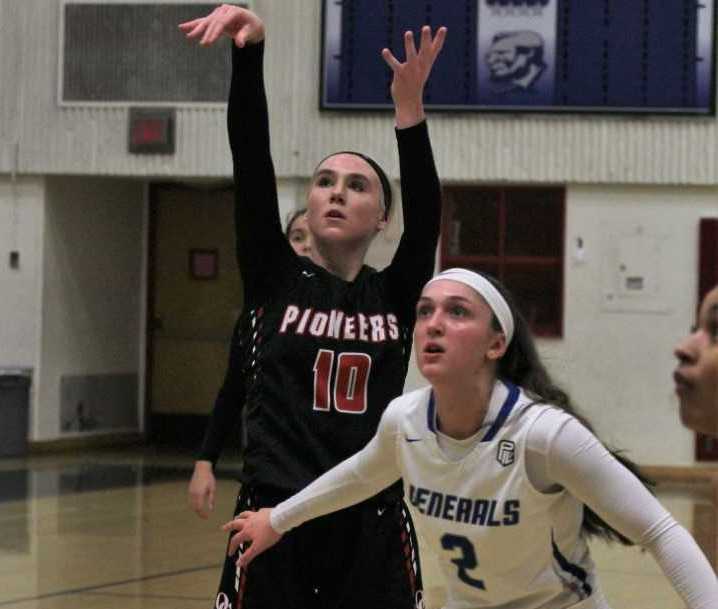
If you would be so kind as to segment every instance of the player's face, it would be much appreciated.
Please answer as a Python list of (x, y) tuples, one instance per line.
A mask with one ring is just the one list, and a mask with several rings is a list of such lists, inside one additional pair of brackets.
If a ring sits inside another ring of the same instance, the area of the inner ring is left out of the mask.
[(303, 214), (294, 219), (289, 230), (288, 240), (290, 244), (296, 253), (301, 256), (310, 256), (312, 241), (307, 222), (306, 214)]
[(456, 382), (463, 384), (486, 371), (489, 366), (504, 354), (506, 346), (503, 334), (494, 330), (492, 326), (492, 312), (484, 300), (470, 286), (451, 280), (438, 280), (426, 286), (417, 305), (417, 318), (414, 331), (414, 340), (417, 363), (422, 375), (434, 385)]
[(381, 185), (377, 174), (365, 160), (353, 154), (338, 154), (325, 159), (315, 172), (309, 193), (307, 219), (310, 232), (316, 241), (337, 242), (369, 242), (385, 225)]
[(680, 363), (673, 374), (680, 403), (680, 414), (682, 422), (688, 427), (702, 433), (718, 436), (718, 286), (707, 294), (700, 308), (697, 326), (677, 346), (674, 352)]

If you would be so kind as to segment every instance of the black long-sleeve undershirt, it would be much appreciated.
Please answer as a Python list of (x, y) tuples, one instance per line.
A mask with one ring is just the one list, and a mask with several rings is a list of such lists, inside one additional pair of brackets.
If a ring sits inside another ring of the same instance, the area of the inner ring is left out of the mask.
[[(243, 49), (233, 48), (233, 70), (228, 115), (228, 128), (233, 159), (236, 194), (235, 214), (238, 261), (244, 284), (246, 310), (256, 310), (281, 300), (283, 292), (297, 281), (296, 276), (308, 268), (313, 272), (318, 268), (296, 256), (283, 235), (279, 218), (276, 181), (270, 150), (269, 125), (262, 70), (263, 42)], [(414, 321), (414, 308), (423, 285), (432, 274), (440, 221), (440, 186), (434, 164), (426, 122), (396, 132), (400, 161), (404, 232), (391, 264), (371, 279), (371, 272), (365, 266), (354, 284), (369, 280), (379, 283), (387, 308), (399, 313), (401, 325), (409, 334)], [(241, 414), (247, 395), (247, 346), (241, 344), (241, 331), (234, 329), (228, 370), (213, 410), (199, 457), (215, 462)], [(391, 379), (388, 399), (381, 407), (401, 392), (403, 377)], [(380, 369), (374, 382), (382, 382)], [(406, 349), (402, 358), (409, 359)]]

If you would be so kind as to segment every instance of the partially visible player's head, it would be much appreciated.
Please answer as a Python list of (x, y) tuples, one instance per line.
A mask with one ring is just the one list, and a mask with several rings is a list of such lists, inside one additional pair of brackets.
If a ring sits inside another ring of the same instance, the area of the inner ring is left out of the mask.
[(495, 35), (485, 58), (490, 74), (491, 80), (498, 83), (514, 81), (522, 78), (528, 75), (532, 65), (542, 69), (545, 65), (543, 58), (543, 40), (537, 33), (529, 31), (514, 31), (512, 32), (502, 32)]
[(680, 341), (674, 351), (679, 363), (674, 373), (677, 394), (680, 402), (680, 417), (684, 425), (696, 431), (718, 437), (718, 285), (705, 295), (699, 310), (697, 322), (691, 333)]
[(312, 238), (308, 227), (306, 215), (307, 209), (303, 208), (293, 212), (287, 221), (285, 234), (290, 244), (298, 256), (310, 256), (312, 247)]
[(379, 165), (370, 158), (359, 153), (347, 151), (332, 154), (321, 161), (314, 172), (308, 195), (307, 208), (308, 225), (315, 242), (319, 247), (344, 243), (351, 247), (368, 247), (375, 235), (385, 227), (392, 202), (392, 192), (388, 178)]

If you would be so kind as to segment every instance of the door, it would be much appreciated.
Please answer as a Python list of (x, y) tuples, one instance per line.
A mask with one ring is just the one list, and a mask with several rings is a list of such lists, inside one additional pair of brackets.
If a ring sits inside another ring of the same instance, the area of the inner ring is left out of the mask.
[(242, 306), (242, 289), (236, 263), (232, 195), (231, 188), (193, 188), (182, 185), (162, 184), (151, 187), (150, 255), (149, 269), (147, 405), (149, 436), (156, 442), (191, 448), (196, 447), (203, 431), (205, 418), (211, 409), (225, 372), (232, 329)]

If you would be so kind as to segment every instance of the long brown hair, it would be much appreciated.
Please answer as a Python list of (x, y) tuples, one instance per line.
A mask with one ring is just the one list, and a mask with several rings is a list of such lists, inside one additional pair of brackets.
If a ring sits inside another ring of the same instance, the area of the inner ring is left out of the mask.
[[(573, 416), (595, 435), (592, 425), (586, 418), (578, 412), (569, 395), (554, 382), (540, 359), (527, 322), (516, 306), (513, 298), (506, 288), (497, 280), (490, 276), (484, 275), (503, 296), (510, 308), (514, 319), (514, 332), (512, 340), (505, 354), (499, 361), (497, 369), (498, 377), (520, 386), (529, 397), (537, 403), (546, 403), (561, 409)], [(598, 537), (608, 541), (617, 541), (625, 545), (634, 545), (631, 541), (612, 527), (585, 504), (582, 526), (583, 533), (588, 536)], [(632, 473), (650, 490), (654, 483), (642, 474), (639, 467), (619, 451), (606, 446), (610, 453), (625, 467)], [(495, 316), (493, 322), (494, 329), (500, 332), (501, 328)]]

